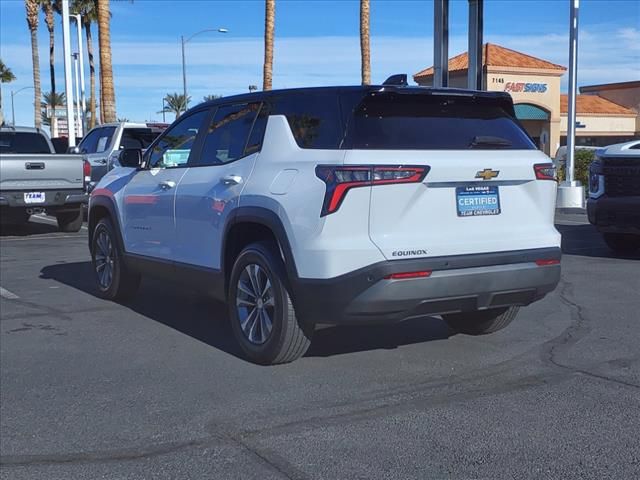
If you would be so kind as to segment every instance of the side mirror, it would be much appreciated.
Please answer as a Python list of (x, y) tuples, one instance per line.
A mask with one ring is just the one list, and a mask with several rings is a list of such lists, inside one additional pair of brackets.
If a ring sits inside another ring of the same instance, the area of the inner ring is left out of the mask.
[(80, 154), (80, 150), (78, 146), (73, 146), (75, 147), (70, 147), (67, 149), (67, 153), (72, 154)]
[(136, 168), (140, 167), (142, 160), (142, 149), (122, 149), (119, 158), (119, 162), (121, 166), (125, 167)]

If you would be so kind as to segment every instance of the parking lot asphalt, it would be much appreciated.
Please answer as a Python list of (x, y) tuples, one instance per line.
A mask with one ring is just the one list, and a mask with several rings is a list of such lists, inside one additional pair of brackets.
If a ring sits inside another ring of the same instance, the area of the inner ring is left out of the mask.
[(557, 225), (563, 236), (562, 280), (557, 290), (543, 300), (521, 310), (519, 317), (505, 330), (483, 337), (454, 335), (439, 318), (416, 319), (388, 326), (327, 328), (317, 332), (309, 354), (293, 364), (271, 367), (256, 366), (239, 358), (222, 304), (196, 296), (174, 284), (145, 279), (137, 299), (127, 304), (108, 303), (95, 297), (85, 229), (77, 234), (58, 234), (51, 219), (33, 219), (27, 228), (17, 231), (2, 230), (0, 237), (0, 477), (4, 479), (218, 479), (260, 479), (595, 478), (640, 478), (640, 257), (615, 258), (582, 214), (558, 216)]

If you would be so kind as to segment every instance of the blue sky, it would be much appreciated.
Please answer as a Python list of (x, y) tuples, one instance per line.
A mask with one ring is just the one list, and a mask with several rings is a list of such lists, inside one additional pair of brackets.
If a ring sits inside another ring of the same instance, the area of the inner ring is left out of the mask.
[[(224, 27), (230, 29), (228, 34), (201, 34), (187, 45), (188, 84), (193, 106), (209, 93), (228, 95), (247, 91), (249, 84), (261, 85), (264, 6), (261, 0), (203, 0), (199, 1), (179, 0), (112, 0), (112, 45), (118, 116), (138, 120), (159, 120), (163, 94), (181, 91), (180, 35), (188, 36), (204, 28)], [(356, 84), (360, 81), (359, 46), (359, 2), (355, 0), (277, 0), (274, 87)], [(640, 79), (640, 2), (632, 0), (582, 0), (580, 12), (580, 47), (578, 81), (580, 85)], [(426, 0), (371, 0), (372, 80), (379, 83), (392, 73), (414, 73), (432, 64), (433, 2)], [(485, 0), (485, 40), (564, 65), (568, 64), (569, 0)], [(19, 0), (0, 0), (0, 56), (19, 78), (13, 84), (2, 86), (5, 116), (10, 117), (10, 91), (32, 84), (30, 43), (23, 2)], [(452, 0), (450, 16), (450, 56), (466, 50), (467, 0)], [(26, 90), (15, 96), (17, 124), (32, 124), (32, 92)], [(49, 89), (48, 56), (48, 32), (41, 18), (39, 39), (43, 92)], [(58, 88), (63, 86), (61, 25), (58, 16), (56, 27), (56, 53)], [(94, 28), (94, 43), (97, 44), (97, 28)]]

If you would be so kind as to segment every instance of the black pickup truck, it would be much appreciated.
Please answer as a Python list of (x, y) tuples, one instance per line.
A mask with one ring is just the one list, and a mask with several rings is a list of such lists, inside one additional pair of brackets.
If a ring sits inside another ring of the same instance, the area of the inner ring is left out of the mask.
[(590, 165), (589, 196), (587, 204), (588, 220), (601, 232), (607, 245), (615, 252), (623, 254), (630, 254), (640, 249), (640, 140), (621, 144), (613, 145), (597, 151), (595, 161)]

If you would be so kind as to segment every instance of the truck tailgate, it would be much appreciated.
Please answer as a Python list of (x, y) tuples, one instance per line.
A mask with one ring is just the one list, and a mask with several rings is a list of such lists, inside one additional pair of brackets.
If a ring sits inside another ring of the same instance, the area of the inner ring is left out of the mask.
[(42, 154), (37, 155), (25, 154), (2, 154), (0, 158), (0, 191), (45, 190), (66, 190), (83, 189), (83, 157), (79, 155), (64, 155)]

